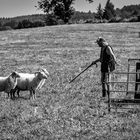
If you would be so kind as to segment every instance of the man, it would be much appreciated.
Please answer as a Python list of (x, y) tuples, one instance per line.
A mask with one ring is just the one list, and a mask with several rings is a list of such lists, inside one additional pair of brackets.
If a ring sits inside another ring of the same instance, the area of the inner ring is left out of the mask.
[(110, 46), (104, 38), (100, 37), (99, 36), (97, 40), (96, 41), (96, 42), (101, 48), (100, 58), (95, 61), (97, 64), (97, 62), (101, 62), (101, 76), (102, 92), (102, 97), (105, 97), (107, 93), (107, 82), (109, 79), (109, 73), (113, 71), (114, 69), (115, 71), (115, 64), (117, 64), (115, 55), (114, 54), (112, 47)]

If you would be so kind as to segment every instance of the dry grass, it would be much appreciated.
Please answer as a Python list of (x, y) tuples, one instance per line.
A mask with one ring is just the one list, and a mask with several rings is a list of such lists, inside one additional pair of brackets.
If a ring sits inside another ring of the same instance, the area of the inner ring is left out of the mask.
[(0, 32), (0, 55), (1, 65), (0, 67), (1, 75), (6, 75), (15, 70), (19, 72), (33, 72), (37, 70), (41, 67), (45, 68), (49, 71), (50, 75), (49, 79), (40, 91), (37, 91), (37, 98), (33, 100), (28, 99), (29, 93), (25, 92), (21, 92), (21, 97), (14, 100), (7, 99), (6, 94), (1, 92), (0, 103), (0, 139), (46, 139), (50, 140), (59, 139), (89, 140), (98, 139), (111, 139), (109, 140), (118, 139), (139, 139), (140, 135), (140, 123), (139, 119), (140, 115), (140, 109), (135, 107), (131, 110), (119, 111), (119, 113), (112, 112), (108, 114), (106, 104), (100, 101), (101, 94), (100, 75), (100, 66), (97, 68), (94, 66), (87, 71), (82, 75), (72, 84), (68, 84), (68, 81), (80, 72), (80, 70), (85, 68), (92, 61), (99, 57), (100, 49), (94, 42), (98, 36), (102, 36), (106, 38), (109, 43), (113, 46), (116, 56), (123, 66), (117, 67), (116, 71), (127, 71), (127, 62), (128, 58), (139, 58), (140, 52), (140, 36), (139, 38), (140, 27), (139, 23), (125, 23), (121, 24), (104, 24), (70, 25), (47, 27)]

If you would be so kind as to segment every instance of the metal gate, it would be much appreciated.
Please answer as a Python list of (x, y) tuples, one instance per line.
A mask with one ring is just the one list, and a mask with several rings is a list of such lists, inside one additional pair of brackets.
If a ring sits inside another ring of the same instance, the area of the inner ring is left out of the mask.
[(110, 80), (110, 77), (107, 83), (108, 91), (108, 110), (110, 113), (110, 109), (115, 107), (116, 111), (118, 107), (124, 108), (122, 109), (129, 109), (127, 108), (129, 107), (125, 108), (126, 106), (123, 105), (133, 105), (140, 104), (140, 59), (128, 59), (128, 63), (127, 72), (115, 72), (111, 73), (112, 77)]

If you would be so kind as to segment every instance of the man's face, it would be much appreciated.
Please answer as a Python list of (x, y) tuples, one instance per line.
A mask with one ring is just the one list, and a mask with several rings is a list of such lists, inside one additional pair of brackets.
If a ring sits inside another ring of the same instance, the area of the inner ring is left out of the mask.
[(96, 43), (100, 46), (98, 47), (102, 47), (102, 45), (103, 47), (102, 42), (101, 42)]

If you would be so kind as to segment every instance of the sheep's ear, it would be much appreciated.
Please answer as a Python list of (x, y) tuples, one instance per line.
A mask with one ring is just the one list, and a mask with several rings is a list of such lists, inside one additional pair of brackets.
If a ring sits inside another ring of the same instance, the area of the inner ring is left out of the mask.
[(39, 71), (38, 71), (34, 73), (36, 74), (34, 75), (38, 75), (39, 73)]
[(17, 74), (16, 73), (14, 70), (10, 75), (13, 77)]
[(18, 73), (15, 71), (14, 70), (11, 74), (12, 77), (20, 77)]

